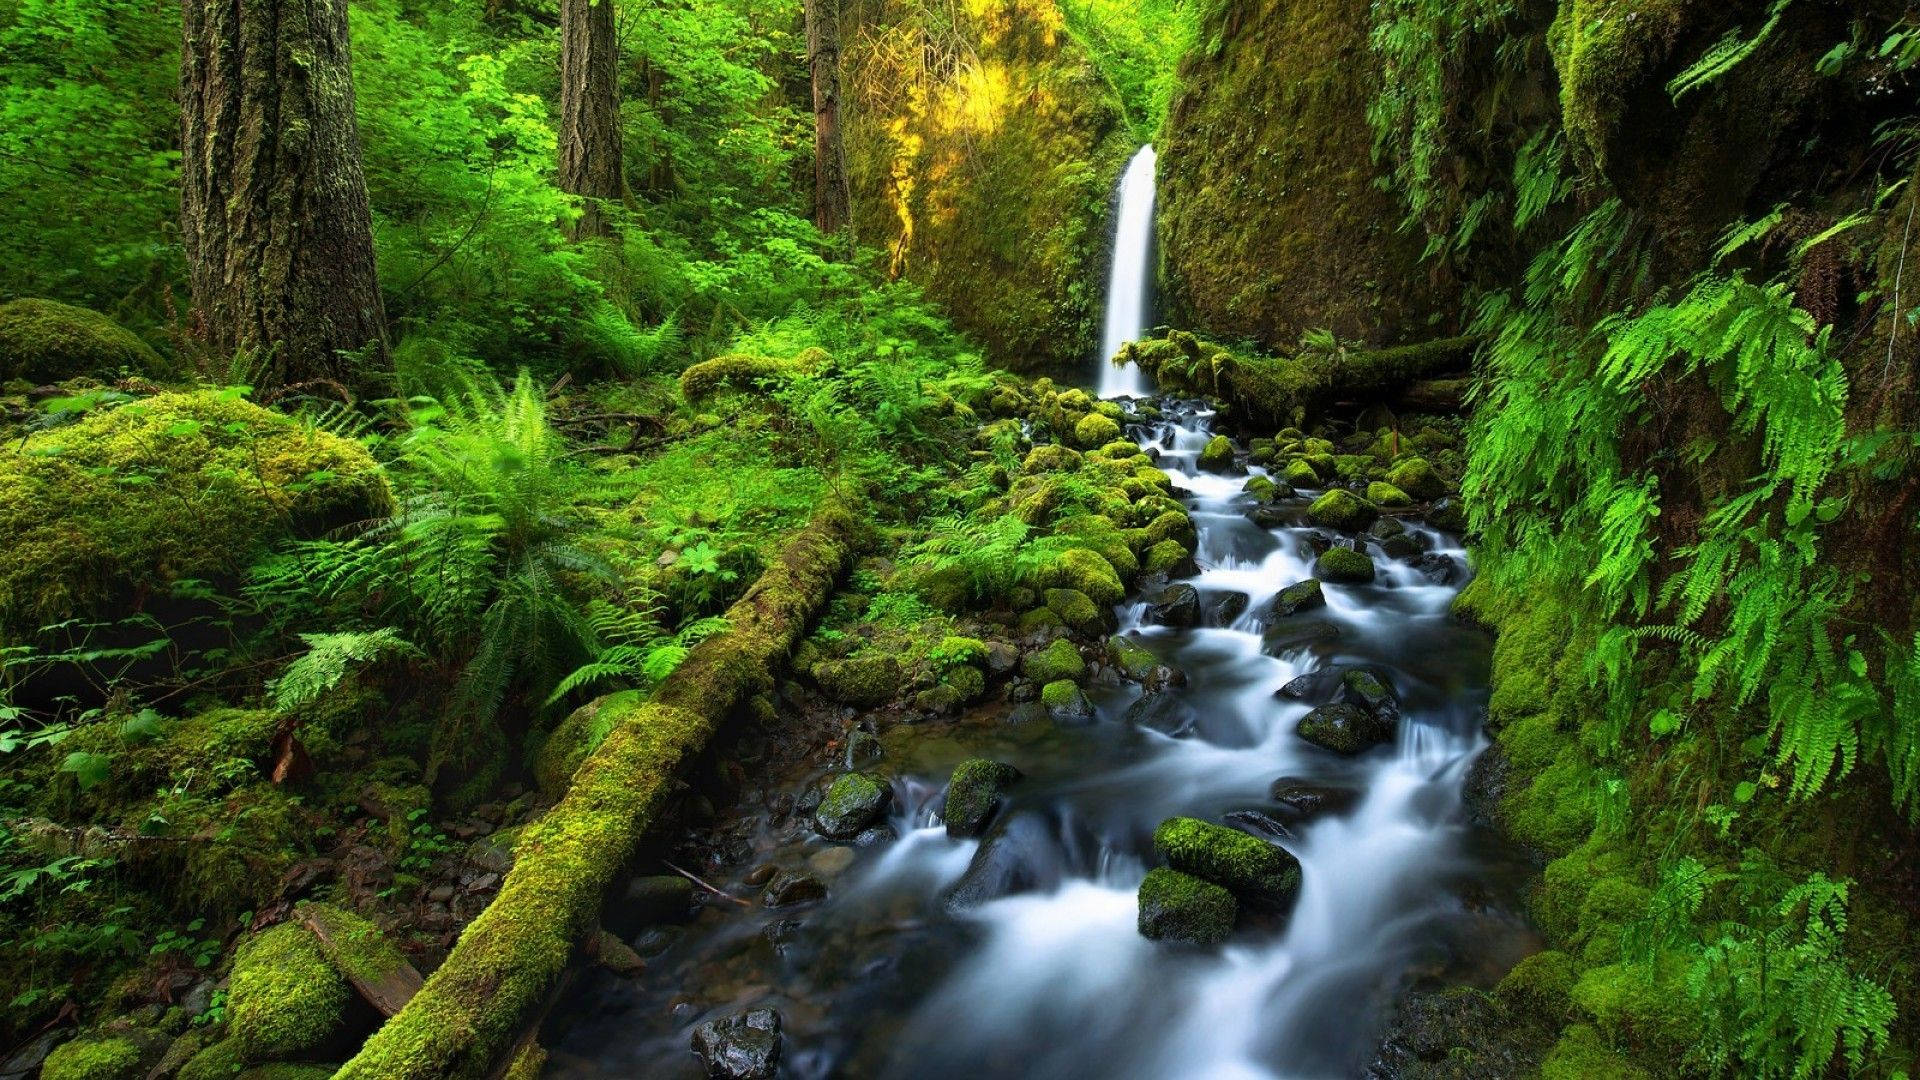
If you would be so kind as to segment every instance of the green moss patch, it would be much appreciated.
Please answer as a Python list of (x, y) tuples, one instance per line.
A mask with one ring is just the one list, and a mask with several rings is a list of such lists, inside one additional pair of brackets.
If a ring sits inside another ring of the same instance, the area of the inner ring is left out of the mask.
[(142, 340), (106, 316), (90, 310), (44, 299), (21, 299), (0, 305), (0, 381), (24, 379), (43, 385), (79, 376), (108, 378), (120, 373), (163, 378), (173, 374), (171, 366)]

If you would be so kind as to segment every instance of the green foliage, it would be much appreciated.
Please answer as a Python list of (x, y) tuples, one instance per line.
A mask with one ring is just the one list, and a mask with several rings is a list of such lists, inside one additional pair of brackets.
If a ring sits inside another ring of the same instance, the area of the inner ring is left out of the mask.
[(1067, 0), (1062, 5), (1068, 33), (1086, 49), (1103, 78), (1112, 86), (1137, 143), (1151, 143), (1166, 121), (1173, 96), (1179, 88), (1178, 65), (1198, 42), (1200, 17), (1197, 0)]
[(306, 634), (299, 635), (309, 650), (291, 663), (272, 685), (275, 707), (282, 711), (290, 711), (313, 702), (337, 687), (348, 673), (350, 665), (367, 663), (395, 656), (418, 656), (420, 652), (389, 626), (370, 631)]

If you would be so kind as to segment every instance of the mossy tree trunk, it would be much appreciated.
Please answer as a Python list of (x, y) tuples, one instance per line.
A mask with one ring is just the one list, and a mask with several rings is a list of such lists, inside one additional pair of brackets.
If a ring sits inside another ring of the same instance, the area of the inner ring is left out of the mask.
[(804, 10), (814, 113), (815, 224), (823, 234), (833, 236), (851, 223), (850, 187), (840, 123), (840, 53), (837, 0), (805, 0)]
[(698, 754), (718, 724), (747, 696), (771, 688), (771, 673), (827, 598), (854, 551), (858, 521), (844, 509), (827, 508), (784, 547), (778, 559), (727, 613), (730, 631), (702, 642), (650, 699), (617, 705), (606, 739), (583, 762), (564, 798), (517, 841), (514, 865), (494, 902), (467, 928), (449, 957), (402, 1010), (381, 1028), (337, 1075), (340, 1080), (443, 1080), (486, 1077), (513, 1052), (557, 988), (574, 953), (596, 925), (605, 894), (658, 814), (679, 768)]
[(561, 128), (559, 142), (560, 188), (583, 199), (583, 215), (573, 223), (572, 234), (577, 238), (611, 235), (613, 225), (604, 205), (609, 202), (625, 203), (628, 198), (622, 156), (617, 67), (617, 47), (612, 0), (561, 0)]
[(195, 332), (217, 358), (241, 351), (272, 350), (272, 375), (289, 384), (323, 380), (354, 382), (345, 353), (371, 349), (376, 361), (386, 358), (385, 318), (378, 285), (351, 76), (346, 0), (182, 0), (182, 233), (191, 276)]

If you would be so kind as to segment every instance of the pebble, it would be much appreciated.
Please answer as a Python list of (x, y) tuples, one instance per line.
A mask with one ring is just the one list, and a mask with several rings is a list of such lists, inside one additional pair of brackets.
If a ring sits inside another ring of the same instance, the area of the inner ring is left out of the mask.
[(836, 876), (846, 870), (855, 861), (856, 853), (853, 848), (844, 846), (832, 846), (815, 853), (807, 859), (809, 868), (819, 874), (829, 877)]

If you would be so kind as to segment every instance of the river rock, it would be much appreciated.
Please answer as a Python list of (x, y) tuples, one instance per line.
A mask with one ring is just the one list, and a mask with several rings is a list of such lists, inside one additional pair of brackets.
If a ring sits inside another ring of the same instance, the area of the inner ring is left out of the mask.
[(1152, 689), (1185, 684), (1184, 674), (1162, 663), (1158, 657), (1129, 636), (1116, 635), (1109, 638), (1107, 649), (1108, 660), (1119, 673)]
[(1228, 472), (1234, 468), (1234, 451), (1230, 440), (1224, 435), (1216, 435), (1207, 443), (1198, 456), (1196, 466), (1199, 470), (1220, 473)]
[(859, 708), (873, 707), (890, 700), (901, 686), (903, 679), (901, 667), (896, 657), (881, 655), (818, 662), (811, 673), (824, 693), (835, 702)]
[(1023, 662), (1023, 673), (1034, 682), (1044, 684), (1060, 680), (1078, 680), (1085, 672), (1085, 662), (1072, 643), (1064, 639), (1055, 639), (1045, 648), (1029, 654)]
[(1282, 507), (1271, 505), (1258, 505), (1244, 512), (1247, 519), (1260, 528), (1269, 529), (1284, 527), (1294, 523), (1298, 513)]
[(1194, 586), (1184, 583), (1176, 583), (1166, 587), (1148, 603), (1146, 615), (1148, 621), (1160, 625), (1179, 628), (1191, 628), (1200, 623), (1201, 603), (1198, 591)]
[(1230, 626), (1248, 607), (1251, 599), (1243, 592), (1226, 592), (1218, 594), (1207, 603), (1207, 622), (1209, 626), (1225, 627)]
[(1040, 702), (1045, 708), (1049, 718), (1060, 723), (1083, 723), (1095, 719), (1096, 713), (1091, 702), (1077, 684), (1066, 678), (1045, 684), (1041, 691)]
[(693, 885), (687, 878), (676, 875), (646, 875), (630, 880), (624, 894), (624, 914), (637, 924), (676, 923), (687, 921), (695, 911)]
[(848, 772), (838, 776), (827, 790), (815, 814), (816, 829), (828, 839), (844, 840), (855, 836), (882, 817), (891, 803), (892, 791), (886, 783), (873, 775), (861, 772)]
[(1325, 600), (1321, 582), (1312, 577), (1283, 588), (1275, 597), (1269, 610), (1274, 617), (1288, 617), (1307, 610), (1324, 607)]
[(1230, 936), (1238, 913), (1238, 904), (1233, 894), (1223, 887), (1167, 867), (1150, 870), (1139, 887), (1137, 925), (1140, 934), (1151, 940), (1201, 945), (1220, 944)]
[(1371, 558), (1363, 553), (1344, 547), (1331, 547), (1316, 558), (1313, 567), (1315, 577), (1323, 581), (1345, 584), (1370, 584), (1375, 578), (1375, 568)]
[(1189, 817), (1174, 817), (1162, 822), (1154, 834), (1155, 849), (1174, 869), (1225, 887), (1241, 900), (1266, 906), (1280, 906), (1290, 901), (1300, 886), (1299, 862), (1288, 852), (1239, 830)]
[(1456, 499), (1442, 498), (1431, 506), (1425, 516), (1428, 523), (1437, 529), (1456, 534), (1464, 533), (1468, 525), (1464, 509)]
[(1006, 789), (1023, 777), (1014, 766), (984, 758), (974, 758), (962, 762), (954, 769), (946, 792), (943, 815), (948, 836), (956, 838), (977, 837), (983, 833)]
[(1268, 628), (1264, 636), (1263, 650), (1268, 654), (1278, 656), (1319, 643), (1337, 639), (1341, 633), (1338, 625), (1324, 619), (1290, 619), (1278, 625)]
[(1170, 736), (1179, 737), (1190, 733), (1196, 725), (1198, 717), (1194, 710), (1177, 695), (1165, 693), (1150, 693), (1144, 695), (1130, 706), (1123, 717), (1125, 722)]
[(1457, 559), (1447, 554), (1428, 552), (1420, 555), (1414, 561), (1414, 567), (1432, 582), (1443, 585), (1456, 583), (1462, 575)]
[(991, 900), (1025, 891), (1050, 889), (1059, 885), (1061, 858), (1058, 845), (1043, 823), (1028, 815), (1016, 815), (1007, 820), (1003, 829), (983, 841), (959, 879), (946, 892), (942, 902), (950, 913), (965, 912)]
[(1422, 552), (1420, 545), (1411, 535), (1403, 534), (1383, 540), (1380, 545), (1383, 554), (1397, 561), (1410, 562), (1419, 557)]
[(1315, 525), (1350, 533), (1361, 532), (1379, 517), (1378, 508), (1351, 492), (1336, 488), (1324, 493), (1309, 506), (1308, 517)]
[(704, 1064), (709, 1078), (716, 1080), (770, 1080), (775, 1076), (781, 1052), (781, 1022), (778, 1012), (767, 1008), (755, 1008), (700, 1024), (693, 1031), (692, 1047)]
[(1297, 821), (1323, 813), (1343, 813), (1358, 801), (1359, 793), (1353, 789), (1323, 784), (1295, 777), (1283, 777), (1274, 781), (1270, 789), (1270, 798)]
[(1425, 459), (1416, 457), (1403, 460), (1387, 473), (1386, 482), (1415, 499), (1426, 501), (1438, 499), (1447, 493), (1448, 486)]
[(1363, 707), (1345, 701), (1316, 707), (1298, 722), (1296, 732), (1308, 742), (1339, 754), (1353, 755), (1390, 740), (1394, 734), (1394, 725), (1379, 718)]
[(1254, 809), (1243, 809), (1228, 813), (1223, 820), (1229, 825), (1260, 836), (1265, 836), (1277, 839), (1295, 839), (1295, 834), (1290, 827), (1265, 811)]
[(827, 888), (824, 882), (810, 874), (782, 871), (776, 875), (762, 896), (762, 904), (770, 909), (817, 901), (826, 898)]
[(1371, 538), (1384, 541), (1393, 537), (1402, 535), (1407, 532), (1405, 525), (1397, 518), (1383, 516), (1374, 522), (1366, 531), (1366, 535)]
[(1362, 706), (1380, 720), (1389, 724), (1397, 724), (1400, 714), (1399, 703), (1391, 687), (1382, 676), (1367, 668), (1354, 668), (1343, 671), (1341, 678), (1343, 700)]

